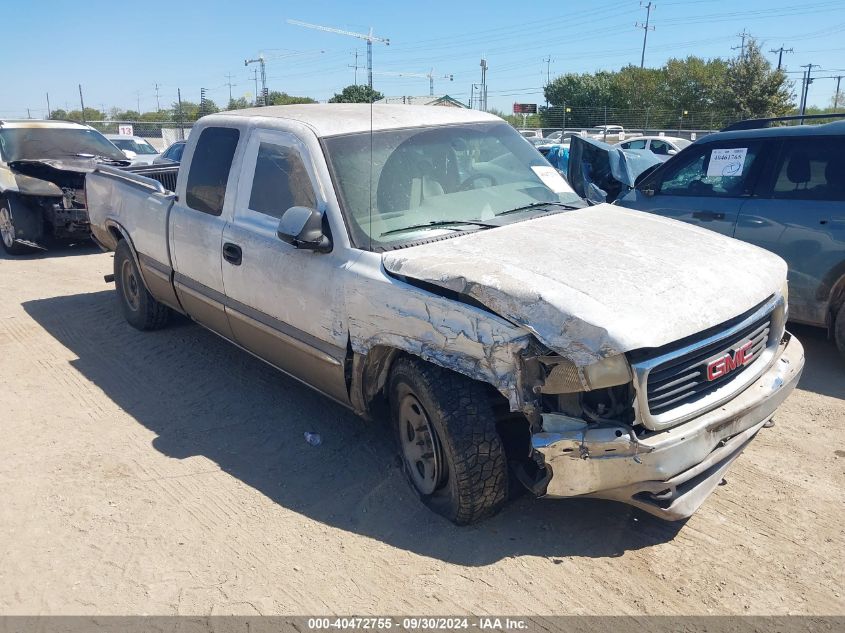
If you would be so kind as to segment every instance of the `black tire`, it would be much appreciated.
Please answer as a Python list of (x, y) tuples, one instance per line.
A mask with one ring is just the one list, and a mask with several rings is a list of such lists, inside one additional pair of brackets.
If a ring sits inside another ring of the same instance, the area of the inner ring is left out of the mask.
[(840, 307), (835, 318), (834, 329), (834, 339), (837, 347), (844, 359), (845, 359), (845, 303)]
[(505, 450), (497, 431), (489, 395), (484, 385), (461, 375), (410, 357), (402, 357), (396, 361), (391, 371), (388, 388), (393, 429), (402, 462), (411, 484), (427, 507), (458, 525), (472, 524), (497, 512), (508, 499), (509, 480)]
[(171, 312), (169, 308), (155, 300), (146, 288), (139, 272), (129, 244), (124, 240), (120, 240), (115, 251), (114, 264), (114, 275), (118, 299), (127, 322), (137, 329), (145, 331), (163, 328), (167, 324)]
[(15, 232), (14, 219), (11, 209), (11, 205), (6, 198), (0, 198), (0, 243), (7, 254), (12, 255), (20, 255), (32, 252), (32, 248), (15, 240)]

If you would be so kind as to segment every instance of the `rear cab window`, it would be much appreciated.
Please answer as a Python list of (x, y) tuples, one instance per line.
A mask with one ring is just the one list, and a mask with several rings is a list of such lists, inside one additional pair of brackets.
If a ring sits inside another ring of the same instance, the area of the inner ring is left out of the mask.
[(723, 197), (738, 197), (751, 195), (760, 161), (762, 143), (758, 140), (746, 139), (733, 139), (733, 140), (706, 144), (688, 152), (673, 164), (669, 164), (662, 176), (659, 193), (665, 195)]
[(228, 179), (240, 134), (238, 129), (222, 127), (208, 127), (201, 132), (191, 160), (186, 189), (185, 203), (191, 209), (217, 216), (222, 213)]

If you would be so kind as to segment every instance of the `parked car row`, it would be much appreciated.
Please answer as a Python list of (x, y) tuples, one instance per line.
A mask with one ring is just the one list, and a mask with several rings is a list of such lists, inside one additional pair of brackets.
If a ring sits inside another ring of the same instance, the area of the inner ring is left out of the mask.
[(172, 313), (182, 313), (366, 418), (387, 412), (408, 481), (426, 506), (458, 524), (475, 522), (497, 511), (517, 489), (554, 497), (591, 496), (622, 501), (669, 520), (689, 516), (720, 482), (728, 467), (798, 383), (804, 364), (802, 345), (787, 332), (786, 264), (775, 254), (680, 222), (610, 205), (588, 206), (518, 132), (497, 117), (473, 110), (392, 105), (324, 104), (273, 107), (213, 115), (199, 120), (185, 146), (175, 185), (101, 164), (87, 179), (90, 218), (95, 241), (114, 253), (114, 280), (122, 311), (131, 325), (144, 331), (163, 327)]

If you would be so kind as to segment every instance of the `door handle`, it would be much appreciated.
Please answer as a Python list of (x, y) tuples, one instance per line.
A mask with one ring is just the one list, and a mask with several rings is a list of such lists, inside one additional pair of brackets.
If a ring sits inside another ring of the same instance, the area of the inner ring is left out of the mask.
[(706, 211), (699, 211), (697, 212), (693, 212), (692, 216), (693, 218), (705, 221), (721, 220), (725, 220), (725, 213)]
[(223, 244), (222, 253), (225, 260), (234, 265), (240, 265), (242, 261), (242, 250), (240, 246), (227, 242)]

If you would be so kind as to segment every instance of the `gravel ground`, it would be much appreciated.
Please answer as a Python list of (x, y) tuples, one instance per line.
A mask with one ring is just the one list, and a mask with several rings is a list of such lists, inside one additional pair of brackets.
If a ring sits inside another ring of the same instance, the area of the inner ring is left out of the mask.
[[(111, 272), (112, 257), (84, 245), (18, 259), (0, 258), (0, 614), (505, 614), (845, 614), (845, 468), (845, 365), (819, 329), (793, 327), (807, 349), (807, 366), (799, 388), (778, 412), (775, 428), (764, 429), (734, 465), (723, 485), (687, 523), (665, 523), (617, 503), (591, 500), (551, 501), (521, 499), (492, 519), (471, 528), (457, 528), (426, 511), (409, 493), (384, 426), (360, 419), (186, 320), (156, 333), (139, 333), (124, 323), (104, 274)], [(304, 431), (320, 432), (324, 444), (315, 448), (304, 441)]]

